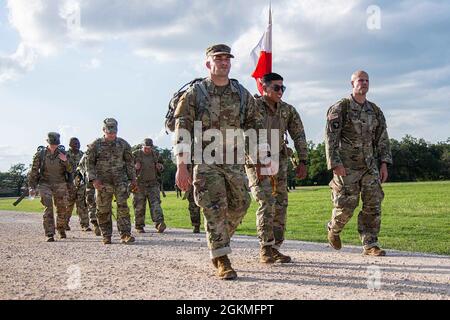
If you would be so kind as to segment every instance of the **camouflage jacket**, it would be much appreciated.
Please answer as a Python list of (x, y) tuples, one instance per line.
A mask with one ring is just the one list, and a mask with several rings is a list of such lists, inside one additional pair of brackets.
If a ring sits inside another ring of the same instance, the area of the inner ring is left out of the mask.
[(103, 138), (99, 138), (89, 145), (86, 152), (87, 158), (87, 173), (88, 181), (92, 181), (97, 179), (105, 183), (112, 184), (114, 185), (120, 183), (127, 182), (136, 178), (134, 167), (133, 158), (131, 151), (131, 146), (123, 139), (118, 137), (115, 141), (110, 142)]
[[(134, 164), (140, 163), (140, 169), (136, 171), (137, 180), (139, 184), (144, 184), (154, 182), (158, 180), (160, 174), (156, 167), (157, 163), (163, 164), (163, 159), (157, 151), (152, 150), (150, 154), (146, 155), (141, 148), (133, 152)], [(144, 167), (143, 165), (146, 161), (144, 160), (149, 160), (149, 162), (154, 164), (150, 167)], [(152, 181), (146, 181), (150, 177), (155, 177), (150, 180)], [(147, 159), (144, 158), (147, 157)]]
[[(244, 109), (242, 113), (243, 120), (241, 129), (241, 99), (238, 91), (234, 86), (230, 84), (224, 89), (216, 86), (208, 77), (204, 82), (206, 88), (209, 96), (209, 105), (200, 112), (199, 108), (196, 104), (197, 90), (195, 86), (191, 87), (179, 100), (175, 113), (175, 129), (176, 134), (179, 129), (184, 129), (192, 133), (194, 128), (194, 121), (202, 121), (202, 132), (209, 129), (219, 129), (222, 133), (223, 137), (226, 137), (226, 129), (240, 129), (247, 130), (251, 128), (258, 129), (264, 127), (264, 119), (257, 109), (255, 103), (253, 96), (245, 89), (243, 89)], [(175, 141), (179, 146), (187, 143), (182, 141), (177, 134)], [(205, 142), (202, 147), (204, 148), (211, 142)], [(233, 142), (232, 148), (236, 149), (236, 144)], [(184, 151), (189, 149), (184, 145)], [(175, 154), (180, 153), (176, 149)]]
[[(264, 97), (258, 97), (256, 100), (256, 104), (260, 113), (261, 113), (266, 120), (266, 127), (268, 130), (268, 116), (277, 117), (279, 126), (279, 144), (281, 153), (283, 156), (287, 156), (287, 142), (284, 137), (288, 132), (292, 139), (298, 155), (298, 160), (303, 161), (307, 161), (307, 145), (304, 128), (299, 114), (293, 106), (282, 101), (277, 104), (276, 111), (272, 112), (266, 102)], [(267, 135), (271, 135), (269, 131)]]
[(38, 184), (47, 184), (62, 183), (66, 182), (66, 174), (72, 172), (71, 161), (69, 156), (67, 154), (67, 161), (63, 162), (59, 157), (61, 151), (57, 148), (53, 154), (46, 148), (42, 147), (44, 152), (43, 157), (43, 163), (41, 163), (41, 153), (40, 148), (34, 155), (31, 169), (28, 175), (29, 187), (35, 190)]
[(77, 168), (84, 154), (81, 150), (76, 154), (74, 153), (72, 149), (69, 149), (67, 153), (69, 155), (71, 166), (73, 170), (73, 172), (74, 174), (77, 170)]
[(341, 100), (329, 108), (327, 115), (327, 120), (325, 137), (327, 164), (329, 170), (341, 164), (346, 168), (357, 169), (371, 168), (378, 166), (378, 162), (384, 162), (388, 164), (392, 164), (392, 158), (386, 122), (385, 118), (380, 108), (373, 103), (366, 100), (365, 104), (362, 106), (355, 102), (351, 95), (349, 98)]

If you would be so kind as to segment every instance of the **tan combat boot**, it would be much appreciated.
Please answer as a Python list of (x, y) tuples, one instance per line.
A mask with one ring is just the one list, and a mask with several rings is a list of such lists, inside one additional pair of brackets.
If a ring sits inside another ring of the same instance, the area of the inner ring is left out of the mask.
[(66, 230), (58, 230), (58, 235), (60, 239), (66, 239), (67, 237), (65, 231)]
[(126, 234), (121, 236), (121, 243), (126, 244), (132, 243), (135, 242), (135, 238), (133, 236)]
[(270, 246), (262, 246), (260, 249), (260, 263), (274, 263), (275, 261), (273, 254), (272, 247)]
[(135, 228), (136, 232), (142, 234), (140, 233), (145, 233), (145, 231), (143, 227), (139, 228)]
[(234, 280), (237, 278), (237, 274), (233, 268), (231, 267), (231, 263), (227, 255), (216, 258), (218, 259), (217, 260), (217, 275), (220, 279), (225, 280)]
[(363, 253), (364, 255), (375, 256), (385, 256), (387, 252), (381, 249), (377, 246), (375, 246), (368, 249), (364, 249)]
[(272, 248), (273, 260), (274, 258), (275, 262), (282, 263), (288, 263), (292, 261), (291, 257), (283, 254), (278, 250), (274, 248)]
[(99, 225), (97, 223), (93, 223), (94, 230), (93, 230), (95, 235), (97, 236), (101, 236), (101, 231)]
[(166, 224), (163, 222), (159, 223), (156, 226), (157, 232), (159, 233), (163, 233), (166, 228)]
[(331, 230), (328, 230), (328, 240), (330, 245), (336, 250), (340, 250), (342, 247), (342, 245), (340, 237), (338, 234), (334, 234)]
[(112, 243), (111, 236), (103, 236), (103, 244), (110, 244)]
[(82, 231), (84, 232), (88, 232), (93, 230), (88, 226), (84, 226), (83, 228), (82, 226)]
[(212, 262), (213, 266), (217, 269), (218, 267), (218, 258), (212, 258)]

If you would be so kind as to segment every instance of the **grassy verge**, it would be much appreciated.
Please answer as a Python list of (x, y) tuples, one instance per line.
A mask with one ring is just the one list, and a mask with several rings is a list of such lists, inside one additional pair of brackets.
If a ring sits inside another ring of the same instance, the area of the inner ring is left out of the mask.
[[(389, 183), (384, 185), (385, 197), (383, 204), (382, 224), (380, 236), (380, 242), (384, 248), (443, 254), (450, 255), (450, 212), (448, 196), (450, 192), (450, 181), (444, 182), (408, 183)], [(303, 187), (289, 193), (289, 205), (286, 238), (305, 241), (326, 242), (325, 225), (331, 215), (332, 208), (330, 198), (330, 192), (328, 187)], [(188, 202), (176, 198), (175, 192), (167, 192), (167, 197), (162, 199), (162, 205), (167, 225), (171, 227), (184, 228), (191, 228), (189, 214), (187, 208)], [(28, 212), (42, 212), (42, 207), (38, 199), (31, 201), (26, 199), (17, 207), (12, 206), (13, 199), (0, 199), (0, 210), (12, 210)], [(255, 213), (257, 205), (254, 200), (242, 224), (237, 231), (237, 234), (256, 235)], [(342, 233), (343, 244), (360, 244), (357, 231), (357, 215), (360, 209), (358, 208), (353, 217)], [(147, 216), (147, 224), (151, 225), (150, 220)], [(133, 209), (130, 213), (133, 217)]]

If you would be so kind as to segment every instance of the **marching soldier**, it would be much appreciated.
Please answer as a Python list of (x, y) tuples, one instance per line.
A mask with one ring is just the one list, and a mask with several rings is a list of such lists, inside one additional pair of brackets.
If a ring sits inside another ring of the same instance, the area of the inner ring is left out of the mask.
[(328, 224), (328, 241), (334, 249), (339, 250), (342, 246), (339, 234), (350, 219), (359, 203), (360, 195), (363, 205), (358, 217), (358, 230), (363, 246), (363, 255), (383, 256), (387, 253), (379, 247), (378, 238), (381, 222), (381, 205), (384, 195), (381, 185), (388, 179), (387, 165), (393, 164), (385, 117), (379, 107), (365, 98), (369, 88), (369, 75), (363, 71), (357, 71), (351, 76), (352, 92), (350, 97), (341, 100), (329, 108), (327, 115), (326, 133), (326, 153), (328, 169), (333, 169), (333, 179), (330, 183), (334, 208), (331, 220)]
[[(73, 210), (73, 209), (76, 204), (77, 215), (78, 215), (80, 224), (83, 231), (91, 231), (89, 224), (89, 218), (86, 203), (86, 184), (80, 184), (77, 186), (72, 183), (68, 183), (68, 207), (66, 221), (66, 231), (70, 231), (70, 225), (69, 225)], [(78, 138), (74, 137), (70, 139), (68, 152), (69, 158), (70, 163), (73, 170), (73, 176), (75, 176), (77, 168), (84, 153), (80, 149), (80, 143)]]
[(124, 139), (117, 137), (118, 125), (117, 121), (112, 118), (106, 118), (103, 123), (103, 128), (104, 136), (96, 140), (88, 146), (87, 155), (87, 169), (88, 181), (95, 187), (96, 192), (97, 217), (103, 238), (103, 244), (111, 244), (112, 230), (112, 202), (114, 196), (117, 202), (117, 225), (121, 238), (121, 242), (126, 244), (134, 242), (135, 238), (131, 234), (131, 226), (129, 210), (127, 201), (129, 196), (129, 188), (136, 189), (137, 185), (131, 150), (131, 146)]
[[(190, 158), (190, 141), (184, 141), (182, 137), (184, 132), (194, 132), (194, 121), (201, 121), (202, 132), (212, 128), (223, 133), (228, 129), (240, 129), (259, 128), (263, 126), (261, 115), (256, 112), (253, 96), (235, 80), (229, 79), (232, 55), (230, 47), (222, 44), (212, 46), (206, 50), (206, 66), (209, 71), (209, 77), (186, 91), (180, 99), (175, 112), (175, 126), (177, 166), (176, 181), (181, 190), (187, 191), (193, 183), (195, 203), (201, 208), (204, 215), (210, 257), (220, 279), (233, 280), (237, 278), (237, 274), (232, 267), (228, 256), (231, 252), (230, 243), (231, 238), (245, 215), (250, 204), (250, 198), (247, 188), (243, 165), (238, 163), (228, 163), (221, 158), (194, 164), (193, 180), (187, 166)], [(234, 151), (236, 157), (237, 147), (234, 142), (228, 142)], [(205, 141), (202, 146), (203, 151), (210, 145)], [(219, 143), (219, 149), (225, 146)]]
[(133, 194), (133, 203), (135, 214), (135, 227), (138, 233), (145, 233), (145, 215), (147, 200), (150, 206), (150, 211), (152, 220), (158, 233), (162, 233), (166, 228), (163, 212), (161, 207), (160, 192), (160, 185), (158, 181), (158, 174), (164, 169), (162, 157), (153, 149), (153, 141), (149, 137), (143, 140), (142, 148), (133, 152), (133, 156), (135, 165), (138, 187), (138, 191)]
[[(279, 162), (278, 171), (270, 177), (260, 174), (260, 167), (247, 165), (246, 170), (253, 196), (259, 204), (256, 214), (258, 235), (260, 243), (260, 263), (272, 263), (276, 262), (287, 263), (291, 261), (291, 257), (281, 253), (280, 248), (283, 242), (286, 228), (288, 197), (287, 185), (288, 173), (288, 164), (290, 160), (290, 156), (286, 137), (288, 131), (293, 141), (298, 155), (299, 165), (295, 168), (299, 179), (305, 178), (307, 173), (306, 163), (307, 159), (307, 147), (304, 129), (300, 116), (294, 107), (281, 100), (285, 89), (282, 76), (275, 73), (268, 73), (262, 79), (263, 96), (256, 98), (256, 104), (260, 113), (264, 116), (266, 125), (272, 158), (278, 155)], [(278, 140), (279, 151), (275, 149), (271, 140), (273, 133), (278, 133), (273, 138)]]
[(55, 203), (57, 216), (56, 223), (56, 228), (60, 239), (66, 238), (65, 228), (66, 224), (67, 206), (67, 184), (70, 180), (70, 174), (72, 170), (70, 163), (64, 149), (60, 144), (60, 134), (55, 132), (50, 132), (47, 139), (48, 147), (39, 147), (37, 152), (34, 156), (32, 166), (28, 178), (30, 191), (29, 192), (30, 196), (34, 197), (38, 188), (44, 210), (43, 221), (44, 230), (47, 242), (54, 242), (55, 228), (55, 224), (53, 202)]

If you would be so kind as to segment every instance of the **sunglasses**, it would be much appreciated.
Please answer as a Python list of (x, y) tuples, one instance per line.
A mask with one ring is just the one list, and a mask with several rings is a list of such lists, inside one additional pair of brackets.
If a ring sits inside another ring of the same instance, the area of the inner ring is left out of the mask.
[(284, 92), (286, 89), (287, 88), (283, 85), (279, 86), (281, 85), (273, 85), (272, 88), (275, 92), (277, 92), (281, 90), (284, 94)]

